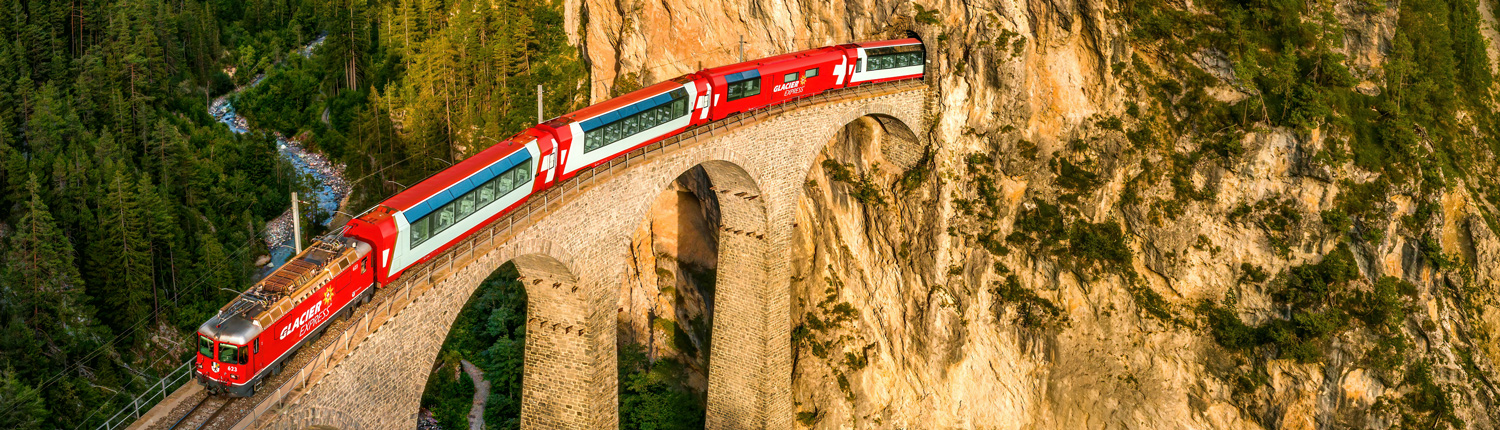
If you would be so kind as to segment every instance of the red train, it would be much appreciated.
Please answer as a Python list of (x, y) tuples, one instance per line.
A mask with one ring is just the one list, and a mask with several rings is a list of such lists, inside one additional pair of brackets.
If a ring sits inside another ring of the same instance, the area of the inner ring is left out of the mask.
[(922, 78), (926, 51), (916, 38), (824, 47), (700, 71), (663, 82), (556, 118), (519, 133), (391, 197), (334, 232), (315, 240), (313, 245), (231, 302), (198, 329), (196, 378), (212, 392), (250, 397), (267, 375), (275, 374), (300, 346), (315, 339), (334, 317), (371, 298), (377, 285), (383, 286), (400, 277), (404, 270), (445, 250), (554, 184), (619, 155), (735, 113), (744, 112), (832, 90), (876, 82)]

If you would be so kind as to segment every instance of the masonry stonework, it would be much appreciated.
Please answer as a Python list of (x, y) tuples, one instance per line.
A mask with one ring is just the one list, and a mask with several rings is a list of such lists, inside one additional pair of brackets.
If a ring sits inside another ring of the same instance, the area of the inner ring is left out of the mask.
[(649, 214), (651, 200), (688, 169), (704, 165), (721, 209), (719, 272), (709, 376), (709, 429), (779, 429), (792, 428), (789, 252), (797, 201), (814, 160), (844, 125), (870, 114), (920, 131), (927, 88), (915, 83), (793, 106), (785, 110), (732, 119), (737, 127), (678, 141), (675, 147), (628, 157), (623, 166), (528, 217), (529, 223), (500, 239), (475, 246), (471, 252), (431, 278), (434, 284), (362, 341), (342, 360), (278, 411), (261, 417), (268, 422), (279, 416), (309, 416), (308, 410), (337, 410), (341, 427), (414, 428), (422, 390), (449, 328), (478, 285), (505, 262), (515, 262), (528, 292), (528, 311), (522, 410), (523, 429), (605, 429), (618, 427), (616, 320), (618, 286), (625, 276), (631, 234)]

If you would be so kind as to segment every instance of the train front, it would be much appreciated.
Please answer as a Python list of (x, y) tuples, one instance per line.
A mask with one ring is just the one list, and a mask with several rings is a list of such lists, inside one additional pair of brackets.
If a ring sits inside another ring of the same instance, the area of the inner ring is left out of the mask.
[(244, 397), (252, 395), (254, 391), (251, 384), (256, 373), (250, 359), (254, 340), (262, 329), (252, 321), (235, 312), (221, 312), (200, 326), (196, 334), (197, 352), (195, 359), (195, 377), (210, 393)]

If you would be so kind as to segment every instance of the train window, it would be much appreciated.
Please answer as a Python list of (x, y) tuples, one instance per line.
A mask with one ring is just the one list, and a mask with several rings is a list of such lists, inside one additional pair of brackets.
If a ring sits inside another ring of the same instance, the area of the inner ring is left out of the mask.
[(753, 96), (760, 94), (760, 78), (752, 78), (728, 84), (727, 90), (728, 94), (727, 100), (731, 101)]
[(410, 247), (414, 247), (435, 236), (451, 226), (473, 214), (490, 203), (523, 186), (531, 180), (532, 167), (528, 160), (499, 174), (472, 190), (423, 217), (411, 223), (409, 232)]
[(253, 353), (259, 354), (259, 348), (260, 342), (259, 338), (254, 339), (252, 354)]
[(819, 68), (813, 68), (811, 69), (807, 69), (803, 74), (803, 78), (809, 78), (813, 77), (818, 76)]
[(475, 203), (476, 193), (467, 193), (458, 201), (459, 205), (458, 217), (463, 218), (474, 212), (475, 208)]
[(210, 338), (199, 335), (199, 353), (204, 356), (210, 359), (214, 358), (213, 342)]
[(792, 72), (793, 73), (788, 73), (784, 75), (783, 80), (784, 83), (788, 83), (793, 82), (798, 80), (798, 73)]
[(863, 72), (863, 67), (864, 59), (858, 59), (856, 62), (856, 72)]
[[(516, 176), (519, 182), (522, 183), (529, 182), (531, 174), (531, 168), (530, 164), (524, 163), (515, 167)], [(511, 190), (505, 190), (505, 192), (509, 192)]]
[(240, 347), (231, 344), (223, 343), (219, 343), (219, 361), (229, 364), (243, 364), (240, 360), (241, 356), (240, 351)]
[(440, 232), (455, 223), (455, 209), (452, 204), (448, 204), (440, 209), (436, 225), (432, 226), (433, 232)]
[[(670, 122), (675, 119), (687, 115), (687, 94), (685, 89), (677, 89), (667, 93), (671, 97), (669, 101), (613, 122), (593, 127), (589, 123), (596, 120), (585, 121), (585, 128), (584, 148), (585, 152), (592, 151), (603, 147)], [(529, 175), (530, 171), (525, 169), (523, 176)]]
[(641, 115), (633, 115), (625, 120), (626, 127), (625, 128), (627, 131), (623, 134), (632, 135), (639, 133), (642, 129), (641, 125), (643, 124), (644, 120)]
[(868, 49), (866, 53), (869, 57), (869, 71), (916, 66), (922, 65), (925, 61), (923, 48), (919, 45), (905, 45), (907, 46), (885, 47)]
[(429, 230), (429, 225), (432, 218), (428, 217), (424, 217), (411, 226), (411, 233), (413, 245), (420, 244), (430, 237)]
[(498, 189), (504, 191), (509, 190), (513, 188), (514, 179), (510, 172), (506, 172), (498, 177), (497, 185)]
[(493, 180), (486, 183), (478, 188), (478, 200), (477, 205), (484, 206), (493, 201), (495, 198), (494, 188), (496, 184)]

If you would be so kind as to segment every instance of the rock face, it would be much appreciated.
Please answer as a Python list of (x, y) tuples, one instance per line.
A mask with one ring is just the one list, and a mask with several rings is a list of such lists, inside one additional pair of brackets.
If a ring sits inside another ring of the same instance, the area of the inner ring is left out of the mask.
[[(1348, 140), (1325, 127), (1291, 128), (1260, 124), (1224, 143), (1233, 149), (1211, 155), (1209, 134), (1171, 121), (1153, 123), (1139, 109), (1181, 116), (1170, 103), (1144, 102), (1143, 73), (1170, 69), (1131, 37), (1114, 3), (1095, 0), (893, 1), (728, 0), (723, 2), (582, 0), (569, 6), (569, 23), (593, 70), (595, 100), (707, 66), (764, 56), (847, 41), (919, 36), (927, 44), (933, 107), (931, 124), (901, 124), (869, 117), (847, 125), (808, 179), (798, 213), (793, 284), (794, 393), (799, 425), (815, 428), (1285, 428), (1496, 427), (1493, 360), (1500, 357), (1500, 313), (1494, 309), (1500, 260), (1494, 207), (1457, 175), (1433, 191), (1320, 155)], [(644, 226), (635, 243), (642, 288), (623, 288), (621, 333), (650, 333), (648, 310), (711, 319), (711, 299), (667, 307), (655, 272), (683, 273), (656, 260), (663, 255), (712, 267), (712, 243), (682, 252), (692, 221), (667, 234)], [(1363, 95), (1379, 95), (1398, 12), (1344, 0), (1329, 12), (1344, 30), (1339, 52)], [(1208, 78), (1207, 96), (1228, 104), (1255, 96), (1224, 52), (1206, 48), (1183, 56)], [(1351, 224), (1343, 215), (1357, 195), (1372, 195), (1368, 215)], [(1290, 297), (1307, 281), (1329, 288), (1322, 297)], [(686, 187), (663, 194), (673, 211), (704, 209), (675, 199)], [(1388, 297), (1393, 314), (1374, 315), (1378, 297)], [(1492, 22), (1487, 1), (1479, 14)]]
[(693, 191), (704, 181), (696, 169), (675, 181), (672, 188), (662, 192), (653, 203), (650, 219), (644, 221), (632, 240), (632, 255), (628, 279), (621, 287), (618, 326), (618, 341), (622, 350), (631, 345), (640, 346), (648, 362), (669, 359), (681, 364), (682, 385), (699, 397), (706, 393), (709, 343), (709, 329), (712, 325), (714, 284), (717, 265), (717, 208), (713, 199), (701, 200)]

